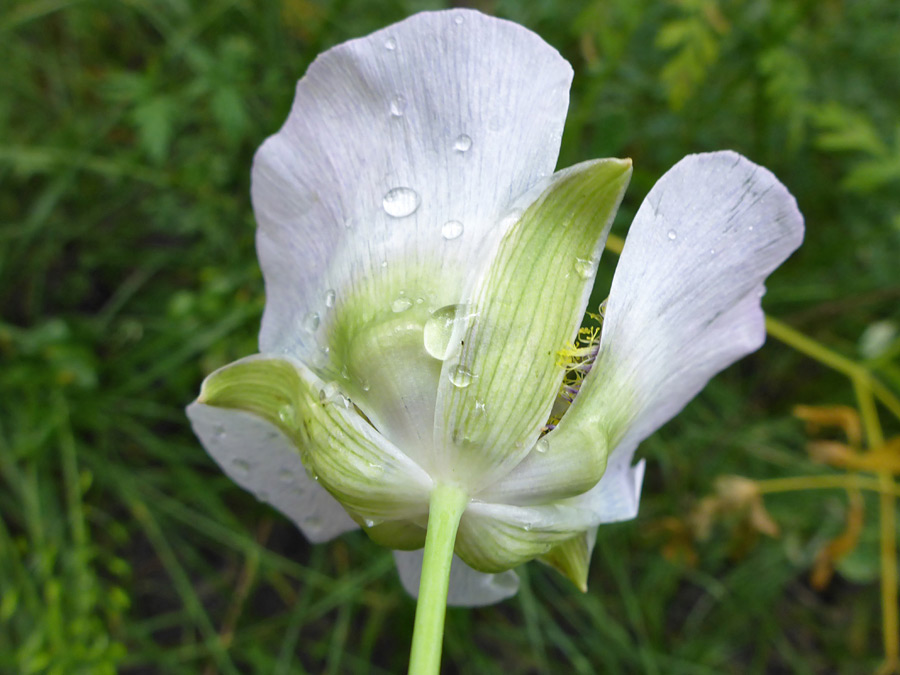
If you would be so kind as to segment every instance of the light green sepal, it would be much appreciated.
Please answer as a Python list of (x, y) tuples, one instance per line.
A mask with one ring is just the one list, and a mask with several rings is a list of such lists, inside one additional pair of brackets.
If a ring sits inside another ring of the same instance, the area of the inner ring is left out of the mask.
[(198, 402), (211, 406), (243, 410), (259, 416), (276, 425), (295, 443), (307, 472), (324, 487), (357, 519), (369, 528), (388, 520), (415, 518), (426, 513), (432, 482), (429, 476), (416, 464), (379, 434), (356, 410), (335, 383), (324, 383), (302, 364), (289, 359), (257, 355), (240, 360), (213, 373), (204, 381)]
[(370, 527), (364, 527), (366, 533), (372, 541), (382, 546), (396, 550), (416, 550), (421, 548), (425, 545), (426, 530), (424, 526), (408, 521), (389, 521)]
[(560, 352), (574, 342), (593, 284), (600, 253), (615, 213), (631, 175), (631, 160), (609, 159), (583, 163), (555, 175), (550, 185), (504, 236), (487, 271), (472, 294), (467, 310), (473, 314), (454, 354), (445, 361), (439, 391), (436, 419), (444, 448), (448, 477), (463, 481), (473, 492), (493, 482), (527, 454), (547, 419), (565, 372)]
[(556, 546), (538, 559), (554, 568), (573, 583), (581, 592), (587, 592), (587, 581), (591, 556), (596, 535), (596, 529), (591, 529)]
[(470, 566), (479, 571), (490, 573), (502, 572), (549, 553), (557, 546), (583, 533), (591, 526), (589, 513), (561, 504), (552, 504), (539, 507), (518, 507), (506, 505), (472, 502), (461, 520), (456, 545), (456, 554)]

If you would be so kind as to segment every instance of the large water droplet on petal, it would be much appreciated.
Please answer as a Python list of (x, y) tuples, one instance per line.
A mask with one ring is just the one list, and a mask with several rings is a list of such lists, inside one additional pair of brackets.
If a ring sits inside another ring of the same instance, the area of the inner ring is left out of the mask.
[(453, 304), (443, 307), (433, 312), (425, 324), (423, 332), (424, 346), (427, 352), (433, 357), (439, 360), (445, 360), (451, 351), (450, 343), (455, 327), (459, 321), (467, 320), (470, 316), (465, 310), (465, 306)]
[(305, 315), (303, 322), (303, 327), (306, 331), (310, 333), (314, 333), (318, 328), (320, 322), (320, 318), (318, 314), (314, 312), (310, 312)]
[(400, 218), (408, 216), (412, 214), (418, 209), (420, 202), (420, 197), (416, 191), (407, 187), (398, 187), (392, 189), (385, 194), (383, 200), (383, 207), (386, 213), (391, 216), (396, 218)]
[(407, 103), (405, 97), (398, 94), (392, 98), (389, 106), (391, 115), (394, 117), (403, 117)]
[(454, 144), (454, 148), (457, 152), (464, 153), (468, 151), (472, 145), (472, 138), (465, 134), (460, 134), (455, 140)]
[(285, 405), (280, 407), (277, 414), (280, 421), (286, 425), (291, 426), (295, 423), (295, 414), (293, 406), (289, 405)]
[(548, 440), (544, 436), (537, 441), (534, 449), (539, 453), (543, 454), (549, 450), (550, 444)]
[(325, 294), (325, 303), (326, 307), (331, 308), (334, 306), (336, 298), (336, 292), (332, 289), (328, 289)]
[(581, 258), (576, 258), (574, 265), (575, 270), (581, 279), (589, 279), (596, 273), (597, 260), (594, 258), (585, 259)]
[(391, 302), (391, 308), (394, 313), (401, 313), (407, 310), (411, 307), (413, 303), (411, 299), (405, 296), (401, 296)]
[(384, 46), (386, 50), (391, 51), (395, 50), (397, 46), (396, 40), (393, 38), (389, 38), (385, 41)]
[(469, 386), (473, 379), (473, 374), (462, 365), (458, 365), (452, 369), (449, 375), (450, 382), (455, 386), (459, 388), (465, 388)]
[(446, 240), (452, 240), (458, 238), (463, 233), (464, 227), (462, 223), (454, 220), (449, 220), (442, 227), (442, 237)]

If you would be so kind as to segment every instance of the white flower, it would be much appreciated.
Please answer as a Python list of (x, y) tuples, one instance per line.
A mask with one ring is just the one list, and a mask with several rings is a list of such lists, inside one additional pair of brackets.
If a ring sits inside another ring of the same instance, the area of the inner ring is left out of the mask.
[[(268, 292), (258, 354), (212, 373), (187, 413), (207, 450), (233, 480), (290, 517), (316, 543), (361, 525), (372, 539), (394, 548), (405, 587), (416, 592), (430, 491), (439, 482), (460, 486), (470, 498), (457, 536), (449, 602), (484, 605), (516, 592), (515, 566), (538, 557), (584, 586), (597, 524), (635, 517), (644, 465), (630, 465), (637, 444), (679, 411), (714, 374), (763, 344), (762, 281), (801, 243), (803, 227), (794, 199), (770, 172), (729, 151), (687, 157), (665, 174), (646, 198), (631, 226), (609, 296), (599, 345), (582, 361), (570, 359), (608, 230), (631, 173), (629, 160), (595, 160), (553, 174), (567, 107), (572, 68), (555, 50), (521, 26), (465, 10), (421, 14), (323, 53), (301, 81), (285, 127), (263, 144), (253, 163), (252, 194), (259, 227), (256, 242)], [(580, 363), (584, 376), (567, 411), (559, 395), (567, 370)], [(562, 421), (543, 434), (552, 413)]]

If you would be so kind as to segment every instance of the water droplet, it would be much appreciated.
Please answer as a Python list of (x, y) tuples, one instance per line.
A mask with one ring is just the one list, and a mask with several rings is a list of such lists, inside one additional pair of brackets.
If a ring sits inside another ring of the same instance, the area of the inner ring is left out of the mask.
[(346, 380), (350, 380), (349, 370), (347, 365), (344, 365), (341, 370), (341, 377)]
[(456, 15), (454, 18), (454, 22), (457, 26), (462, 24), (464, 20), (462, 15)]
[(215, 438), (219, 441), (225, 437), (226, 433), (225, 427), (221, 425), (216, 425), (213, 430)]
[(245, 460), (241, 459), (234, 459), (231, 463), (231, 465), (235, 471), (237, 473), (242, 476), (246, 476), (248, 474), (251, 467), (250, 463)]
[(330, 349), (327, 347), (321, 347), (313, 352), (311, 360), (314, 367), (319, 368), (323, 368), (328, 364), (330, 357)]
[(366, 380), (360, 380), (359, 385), (360, 387), (364, 392), (368, 392), (370, 389), (370, 385), (368, 381)]
[(326, 307), (331, 308), (334, 306), (336, 298), (336, 293), (334, 289), (330, 289), (326, 291), (324, 299)]
[(278, 473), (278, 477), (281, 482), (287, 484), (294, 482), (294, 474), (289, 470), (285, 468), (281, 468)]
[(433, 312), (425, 324), (423, 332), (424, 346), (427, 352), (433, 357), (439, 360), (445, 360), (450, 353), (450, 342), (457, 322), (468, 319), (471, 315), (464, 311), (464, 306), (455, 304), (443, 307)]
[(389, 108), (390, 108), (390, 114), (394, 117), (403, 117), (407, 103), (405, 97), (399, 94), (394, 96), (391, 100)]
[(326, 405), (333, 402), (339, 394), (339, 388), (336, 382), (327, 382), (319, 392), (319, 400), (322, 405)]
[(710, 249), (710, 255), (714, 255), (713, 256), (716, 254), (716, 250), (717, 249), (714, 248)]
[(312, 467), (308, 465), (304, 465), (305, 472), (308, 478), (311, 480), (318, 482), (319, 478), (318, 474), (315, 471)]
[(366, 518), (365, 520), (364, 518), (364, 523), (367, 528), (371, 528), (375, 526), (376, 525), (376, 521), (372, 519)]
[(522, 209), (515, 208), (510, 211), (504, 216), (500, 222), (501, 231), (509, 230), (512, 227), (520, 220), (524, 213)]
[(454, 220), (450, 220), (443, 225), (441, 230), (442, 236), (445, 240), (452, 240), (457, 238), (462, 234), (464, 227), (462, 223)]
[(674, 229), (668, 231), (667, 236), (669, 240), (675, 240), (677, 237), (677, 233)]
[(387, 260), (383, 260), (381, 264), (382, 269), (383, 268), (387, 268), (388, 264)]
[(590, 279), (596, 272), (597, 260), (593, 258), (588, 259), (576, 258), (574, 265), (575, 270), (581, 279)]
[(381, 477), (384, 473), (384, 468), (381, 464), (369, 463), (367, 467), (364, 472), (368, 478), (377, 478)]
[(535, 445), (535, 451), (542, 454), (545, 453), (549, 450), (550, 445), (548, 440), (544, 436), (537, 441)]
[(523, 530), (527, 532), (530, 532), (533, 526), (533, 524), (529, 522), (527, 522), (523, 524)]
[(602, 301), (598, 307), (598, 314), (600, 315), (601, 319), (605, 317), (608, 305), (608, 298)]
[(269, 496), (268, 492), (264, 491), (259, 491), (256, 495), (257, 499), (260, 501), (267, 501), (269, 500)]
[(285, 405), (280, 407), (277, 414), (280, 421), (284, 424), (290, 426), (294, 424), (295, 420), (295, 415), (293, 406), (289, 405)]
[(401, 296), (394, 300), (391, 304), (391, 308), (394, 313), (399, 313), (403, 312), (407, 310), (411, 307), (413, 303), (411, 299), (405, 296)]
[(352, 217), (349, 217), (344, 220), (344, 226), (346, 229), (350, 229), (354, 226), (354, 221)]
[(754, 226), (753, 225), (749, 225), (748, 227), (748, 231), (752, 231), (754, 230)]
[(397, 46), (396, 40), (393, 38), (389, 38), (385, 41), (384, 46), (386, 50), (391, 51), (395, 50)]
[(320, 323), (320, 319), (319, 315), (315, 312), (310, 312), (305, 315), (303, 322), (303, 328), (309, 333), (314, 333), (318, 328)]
[(391, 216), (396, 218), (400, 218), (408, 216), (412, 214), (418, 209), (420, 202), (420, 197), (416, 191), (407, 187), (398, 187), (392, 189), (385, 194), (383, 200), (383, 207), (386, 213)]
[(473, 377), (472, 373), (463, 366), (462, 365), (458, 365), (452, 369), (449, 376), (450, 382), (455, 386), (459, 388), (466, 388), (471, 384)]
[(465, 134), (461, 134), (455, 139), (454, 146), (454, 150), (461, 153), (465, 153), (471, 148), (472, 144), (472, 138)]

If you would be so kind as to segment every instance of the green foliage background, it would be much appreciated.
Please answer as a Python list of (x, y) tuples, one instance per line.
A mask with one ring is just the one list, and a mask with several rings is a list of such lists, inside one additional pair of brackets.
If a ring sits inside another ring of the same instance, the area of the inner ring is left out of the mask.
[[(252, 152), (286, 118), (296, 80), (319, 51), (421, 10), (447, 6), (426, 0), (122, 0), (9, 0), (0, 6), (0, 493), (0, 671), (14, 673), (388, 673), (405, 669), (414, 607), (398, 585), (390, 555), (358, 534), (313, 548), (284, 519), (227, 481), (194, 439), (182, 413), (207, 371), (253, 351), (264, 297), (254, 252), (248, 181)], [(585, 2), (496, 0), (472, 4), (535, 29), (573, 63), (576, 74), (560, 166), (599, 156), (631, 156), (636, 172), (615, 230), (621, 234), (652, 183), (681, 155), (731, 147), (772, 169), (797, 197), (808, 224), (806, 245), (770, 281), (765, 309), (841, 353), (864, 360), (896, 392), (900, 387), (900, 4), (893, 0), (596, 0)], [(498, 607), (448, 612), (445, 673), (859, 673), (872, 671), (882, 659), (875, 500), (869, 499), (862, 541), (824, 592), (811, 589), (807, 571), (817, 550), (843, 528), (847, 500), (840, 491), (778, 495), (765, 501), (783, 534), (758, 540), (726, 522), (696, 546), (697, 564), (662, 555), (661, 519), (684, 516), (722, 474), (768, 477), (822, 472), (806, 458), (804, 429), (789, 414), (794, 403), (852, 403), (852, 390), (843, 379), (771, 340), (763, 350), (717, 378), (685, 412), (641, 446), (649, 466), (640, 518), (602, 529), (586, 596), (535, 563), (524, 569), (521, 594)]]

